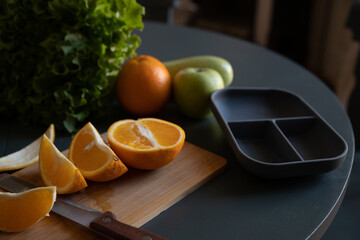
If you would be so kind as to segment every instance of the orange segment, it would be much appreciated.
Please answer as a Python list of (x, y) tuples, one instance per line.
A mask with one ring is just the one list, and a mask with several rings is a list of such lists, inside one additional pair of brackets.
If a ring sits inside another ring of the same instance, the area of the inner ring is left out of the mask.
[(164, 166), (170, 163), (179, 153), (185, 141), (185, 133), (182, 128), (175, 124), (160, 119), (152, 118), (145, 118), (137, 120), (121, 120), (114, 123), (110, 126), (107, 132), (108, 139), (111, 147), (114, 151), (122, 160), (125, 164), (134, 168), (143, 169), (156, 169)]
[(52, 186), (53, 187), (42, 187), (36, 188), (26, 191), (19, 193), (10, 193), (0, 192), (0, 230), (8, 232), (19, 232), (25, 230), (39, 221), (49, 213), (55, 201), (56, 197), (56, 187)]
[(124, 174), (128, 169), (111, 149), (104, 141), (99, 133), (93, 125), (89, 122), (81, 129), (75, 135), (71, 142), (68, 156), (70, 161), (74, 163), (76, 167), (78, 167), (80, 171), (85, 178), (93, 181), (104, 182), (114, 179)]
[(87, 184), (84, 178), (81, 174), (79, 170), (75, 167), (73, 163), (68, 160), (56, 147), (44, 134), (40, 147), (39, 158), (39, 170), (42, 178), (44, 182), (47, 186), (57, 186), (57, 193), (62, 194), (67, 194), (76, 192), (81, 190), (87, 187)]

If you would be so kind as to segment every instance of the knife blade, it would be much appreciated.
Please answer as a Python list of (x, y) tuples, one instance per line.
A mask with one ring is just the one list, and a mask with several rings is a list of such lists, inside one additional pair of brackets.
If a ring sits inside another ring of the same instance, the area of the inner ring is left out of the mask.
[[(89, 208), (80, 204), (67, 199), (58, 197), (53, 206), (51, 211), (75, 222), (101, 235), (111, 239), (138, 240), (165, 240), (166, 238), (130, 225), (117, 221), (115, 215), (109, 211), (103, 213), (97, 210)], [(38, 186), (10, 174), (6, 173), (0, 173), (0, 188), (10, 192), (21, 192)]]

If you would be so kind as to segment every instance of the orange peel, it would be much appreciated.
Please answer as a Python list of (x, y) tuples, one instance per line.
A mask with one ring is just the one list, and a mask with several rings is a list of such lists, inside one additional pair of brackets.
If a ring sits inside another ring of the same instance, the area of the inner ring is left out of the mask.
[[(42, 137), (40, 135), (40, 137), (25, 147), (20, 150), (0, 158), (0, 171), (6, 171), (15, 170), (19, 169), (24, 168), (37, 162), (39, 158), (38, 156), (39, 152), (39, 149)], [(55, 129), (53, 124), (51, 124), (48, 128), (44, 134), (53, 142), (54, 142), (55, 136)]]

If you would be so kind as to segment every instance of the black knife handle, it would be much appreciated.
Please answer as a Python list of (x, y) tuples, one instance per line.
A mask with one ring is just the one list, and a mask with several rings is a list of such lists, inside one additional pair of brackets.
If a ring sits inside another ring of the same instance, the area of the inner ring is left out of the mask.
[(102, 215), (95, 219), (90, 224), (90, 228), (110, 238), (116, 239), (129, 240), (166, 240), (166, 238), (157, 235), (135, 227), (117, 221), (115, 215), (108, 211)]

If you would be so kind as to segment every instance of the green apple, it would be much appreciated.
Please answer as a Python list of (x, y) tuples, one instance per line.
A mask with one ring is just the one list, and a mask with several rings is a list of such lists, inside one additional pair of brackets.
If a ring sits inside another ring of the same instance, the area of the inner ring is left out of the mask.
[(181, 112), (186, 115), (193, 118), (205, 118), (211, 115), (212, 112), (210, 108), (210, 97), (212, 93), (216, 90), (224, 88), (224, 83), (222, 78), (220, 74), (216, 71), (210, 68), (186, 68), (179, 71), (175, 76), (173, 84), (174, 89), (174, 99)]
[(233, 70), (232, 66), (228, 61), (223, 58), (215, 56), (209, 55), (203, 55), (197, 56), (190, 57), (169, 61), (164, 62), (164, 64), (168, 70), (172, 79), (174, 79), (176, 74), (181, 70), (185, 68), (191, 67), (204, 68), (210, 68), (215, 70), (221, 75), (224, 82), (224, 86), (226, 87), (230, 85), (233, 79)]

